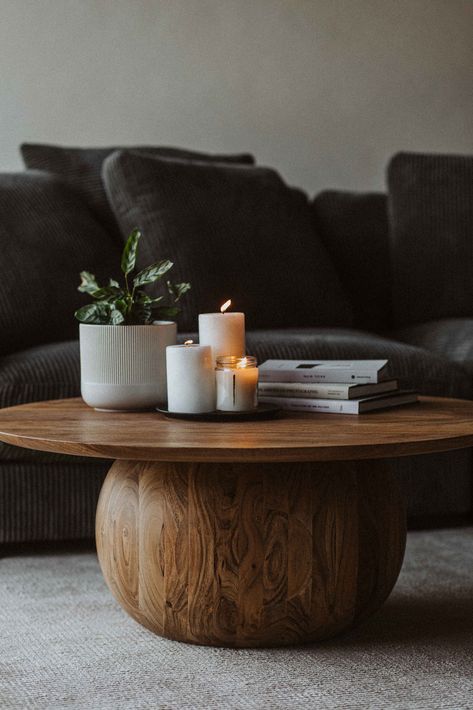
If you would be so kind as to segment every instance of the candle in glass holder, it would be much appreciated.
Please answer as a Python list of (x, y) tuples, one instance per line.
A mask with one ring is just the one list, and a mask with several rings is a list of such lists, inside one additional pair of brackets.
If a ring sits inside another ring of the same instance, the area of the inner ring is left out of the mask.
[(195, 344), (191, 341), (186, 341), (185, 345), (174, 345), (166, 347), (168, 406), (169, 412), (182, 413), (207, 413), (215, 410), (215, 370), (210, 347)]
[(251, 356), (242, 357), (228, 356), (217, 357), (216, 377), (217, 391), (217, 409), (223, 411), (246, 411), (257, 408), (257, 395), (258, 369), (256, 365), (256, 358)]
[(245, 318), (244, 313), (238, 312), (228, 312), (227, 310), (231, 303), (229, 299), (221, 308), (221, 313), (207, 313), (199, 315), (199, 341), (201, 345), (209, 345), (212, 350), (212, 356), (215, 362), (218, 357), (225, 355), (229, 355), (241, 357), (245, 355)]

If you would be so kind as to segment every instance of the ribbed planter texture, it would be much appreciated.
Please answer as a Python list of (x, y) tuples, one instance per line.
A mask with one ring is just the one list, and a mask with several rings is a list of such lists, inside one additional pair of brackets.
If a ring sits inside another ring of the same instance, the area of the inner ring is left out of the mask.
[(166, 346), (176, 344), (177, 332), (176, 323), (169, 321), (157, 321), (150, 325), (122, 326), (80, 324), (81, 391), (83, 399), (89, 406), (103, 410), (126, 410), (150, 408), (165, 403), (167, 398), (166, 381)]

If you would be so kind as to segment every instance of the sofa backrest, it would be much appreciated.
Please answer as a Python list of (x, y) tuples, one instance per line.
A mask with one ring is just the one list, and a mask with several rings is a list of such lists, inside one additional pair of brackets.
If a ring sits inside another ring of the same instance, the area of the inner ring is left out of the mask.
[(387, 171), (393, 278), (393, 304), (395, 324), (401, 326), (448, 318), (472, 318), (473, 308), (473, 156), (412, 153), (399, 153), (390, 160)]
[(119, 270), (121, 248), (96, 220), (84, 202), (61, 180), (45, 172), (31, 170), (23, 173), (0, 173), (0, 245), (2, 257), (0, 261), (0, 356), (42, 344), (73, 339), (78, 336), (78, 323), (74, 317), (74, 311), (91, 299), (78, 291), (80, 270), (90, 270), (102, 281), (110, 276), (116, 277)]
[(391, 299), (391, 276), (389, 231), (387, 207), (387, 196), (383, 193), (361, 193), (333, 190), (327, 190), (318, 194), (312, 201), (312, 209), (314, 224), (330, 256), (352, 305), (354, 316), (354, 325), (359, 328), (377, 332), (387, 330), (392, 324)]

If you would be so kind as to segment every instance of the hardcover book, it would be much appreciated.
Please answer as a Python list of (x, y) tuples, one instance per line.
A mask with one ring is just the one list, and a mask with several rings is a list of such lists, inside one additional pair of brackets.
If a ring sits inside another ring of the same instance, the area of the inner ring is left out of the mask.
[(270, 403), (287, 410), (311, 412), (349, 414), (360, 414), (376, 410), (383, 409), (405, 405), (417, 402), (417, 393), (410, 391), (401, 391), (393, 394), (382, 395), (354, 400), (344, 400), (322, 399), (310, 398), (312, 399), (265, 396), (260, 396), (259, 401), (263, 403)]
[(258, 388), (260, 396), (294, 397), (345, 400), (398, 391), (398, 380), (387, 380), (379, 383), (367, 384), (322, 383), (300, 382), (260, 382)]
[(267, 360), (259, 368), (259, 377), (261, 382), (319, 382), (357, 384), (377, 383), (388, 379), (387, 366), (388, 360)]

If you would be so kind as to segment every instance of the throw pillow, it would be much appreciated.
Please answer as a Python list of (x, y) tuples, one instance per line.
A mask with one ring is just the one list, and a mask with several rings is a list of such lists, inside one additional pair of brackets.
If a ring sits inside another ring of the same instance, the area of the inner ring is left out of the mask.
[[(119, 238), (119, 230), (106, 198), (101, 177), (101, 170), (103, 162), (107, 156), (117, 150), (126, 150), (127, 148), (112, 147), (104, 148), (74, 148), (41, 144), (30, 144), (26, 143), (21, 145), (21, 151), (24, 162), (27, 168), (42, 170), (49, 172), (61, 177), (72, 187), (77, 190), (104, 226), (112, 232)], [(254, 164), (254, 157), (246, 153), (231, 155), (210, 154), (171, 147), (139, 146), (131, 150), (152, 155), (191, 160)]]
[(28, 171), (24, 173), (0, 175), (0, 246), (2, 254), (0, 265), (0, 354), (12, 353), (30, 346), (76, 338), (78, 333), (78, 325), (73, 312), (86, 301), (77, 290), (80, 271), (87, 268), (101, 278), (113, 276), (120, 264), (120, 247), (101, 227), (78, 196), (54, 176), (36, 171)]
[(400, 325), (450, 317), (472, 316), (473, 309), (473, 157), (468, 156), (398, 153), (391, 161), (388, 168), (389, 204), (390, 209), (393, 270), (393, 305), (396, 323)]
[(131, 152), (116, 152), (104, 162), (103, 177), (108, 196), (125, 236), (137, 225), (144, 234), (139, 252), (139, 267), (164, 257), (174, 261), (173, 279), (191, 281), (192, 289), (185, 297), (180, 325), (183, 330), (196, 330), (198, 312), (214, 312), (230, 297), (234, 308), (245, 312), (249, 328), (281, 328), (289, 326), (346, 325), (351, 322), (351, 312), (332, 264), (311, 223), (311, 214), (307, 198), (301, 191), (289, 188), (275, 171), (266, 168), (179, 161), (149, 157)]

